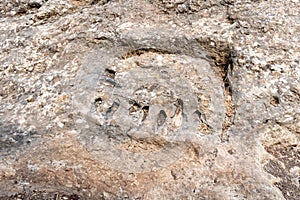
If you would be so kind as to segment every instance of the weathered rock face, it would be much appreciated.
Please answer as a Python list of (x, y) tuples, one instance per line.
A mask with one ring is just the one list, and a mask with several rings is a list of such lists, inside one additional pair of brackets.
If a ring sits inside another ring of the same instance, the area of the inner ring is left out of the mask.
[(0, 92), (0, 199), (189, 199), (300, 199), (300, 59), (299, 31), (300, 25), (300, 4), (299, 0), (283, 1), (260, 1), (218, 0), (214, 1), (168, 0), (115, 1), (77, 0), (5, 0), (0, 3), (0, 81), (1, 85)]

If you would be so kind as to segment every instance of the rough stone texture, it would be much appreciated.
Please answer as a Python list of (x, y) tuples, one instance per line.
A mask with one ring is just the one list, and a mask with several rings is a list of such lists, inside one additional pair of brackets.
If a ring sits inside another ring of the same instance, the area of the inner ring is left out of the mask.
[(241, 0), (131, 0), (127, 1), (107, 0), (2, 0), (0, 4), (0, 159), (0, 199), (300, 199), (300, 44), (300, 0), (279, 0), (259, 1)]

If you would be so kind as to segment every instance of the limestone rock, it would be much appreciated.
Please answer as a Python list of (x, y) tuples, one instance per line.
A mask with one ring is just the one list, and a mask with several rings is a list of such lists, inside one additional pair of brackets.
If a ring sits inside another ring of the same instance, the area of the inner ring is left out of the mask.
[(217, 0), (206, 1), (164, 0), (94, 1), (88, 0), (5, 0), (0, 2), (0, 190), (0, 199), (299, 199), (300, 163), (300, 47), (299, 43), (300, 5), (298, 1), (271, 0), (267, 1)]

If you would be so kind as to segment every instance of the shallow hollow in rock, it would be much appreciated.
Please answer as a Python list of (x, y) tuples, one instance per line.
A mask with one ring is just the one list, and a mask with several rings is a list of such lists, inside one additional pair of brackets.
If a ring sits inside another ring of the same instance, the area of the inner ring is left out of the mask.
[(187, 39), (183, 36), (174, 34), (169, 30), (164, 30), (149, 29), (147, 30), (138, 30), (121, 34), (118, 40), (107, 46), (102, 46), (89, 53), (83, 63), (81, 71), (78, 76), (79, 81), (74, 99), (74, 105), (78, 116), (75, 122), (79, 135), (79, 139), (94, 156), (102, 163), (116, 170), (130, 172), (139, 172), (152, 171), (170, 165), (181, 157), (192, 142), (216, 141), (221, 133), (225, 114), (224, 84), (212, 67), (204, 58), (206, 53), (196, 41)]

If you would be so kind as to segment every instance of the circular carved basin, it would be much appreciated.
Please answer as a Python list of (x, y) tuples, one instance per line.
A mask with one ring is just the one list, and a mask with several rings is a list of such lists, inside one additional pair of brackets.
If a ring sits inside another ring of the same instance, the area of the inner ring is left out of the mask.
[(121, 34), (119, 39), (88, 54), (78, 76), (80, 81), (77, 86), (74, 104), (78, 114), (76, 121), (76, 127), (79, 133), (79, 139), (94, 156), (102, 163), (117, 170), (129, 172), (137, 172), (152, 171), (170, 165), (181, 157), (192, 142), (196, 142), (206, 137), (212, 137), (220, 134), (225, 115), (225, 111), (222, 81), (210, 65), (208, 61), (204, 59), (205, 54), (196, 41), (189, 40), (184, 37), (172, 37), (172, 32), (151, 29)]

